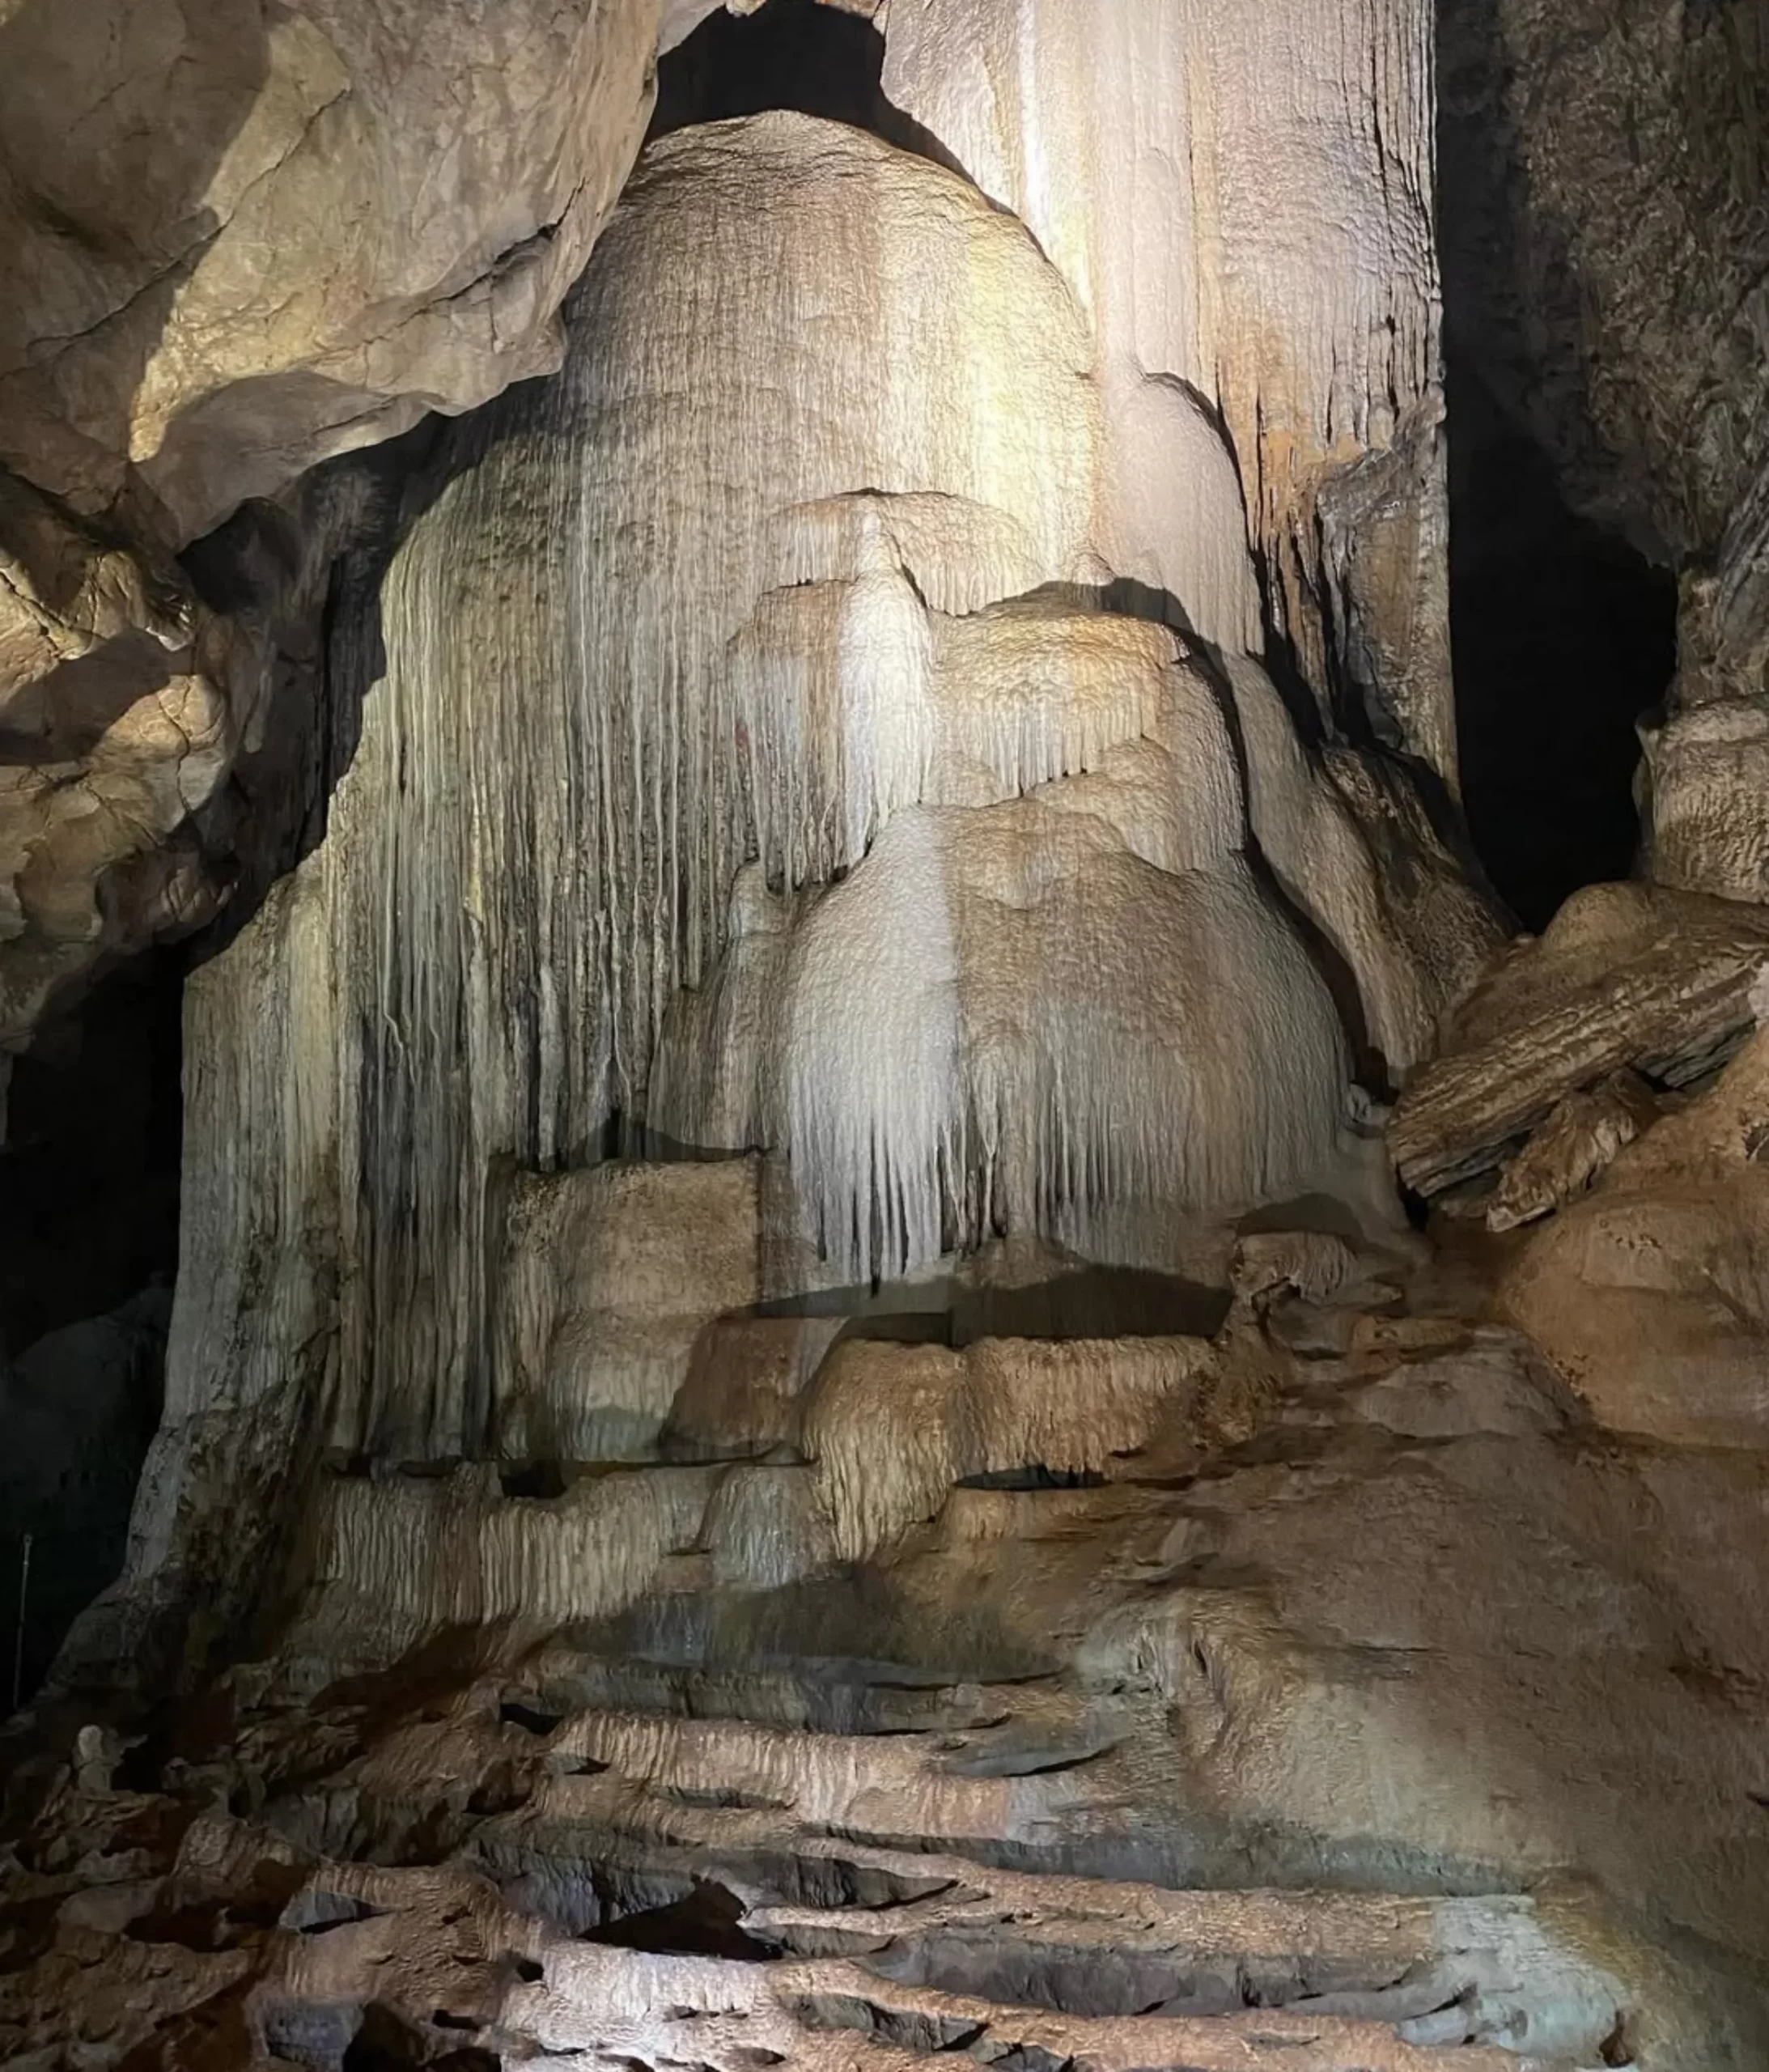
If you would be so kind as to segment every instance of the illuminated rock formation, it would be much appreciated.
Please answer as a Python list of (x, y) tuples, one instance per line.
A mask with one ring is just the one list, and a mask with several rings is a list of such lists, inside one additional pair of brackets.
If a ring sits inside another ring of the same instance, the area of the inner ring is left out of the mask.
[[(387, 657), (325, 844), (194, 989), (191, 1258), (213, 1243), (213, 1266), (186, 1276), (164, 1454), (262, 1398), (303, 1423), (298, 1348), (336, 1306), (335, 1443), (411, 1458), (478, 1451), (513, 1381), (492, 1353), (501, 1161), (537, 1168), (593, 1158), (614, 1118), (694, 1146), (768, 1149), (786, 1159), (800, 1243), (838, 1280), (903, 1274), (1005, 1229), (1137, 1264), (1173, 1265), (1184, 1219), (1347, 1186), (1347, 1038), (1296, 915), (1251, 865), (1245, 772), (1287, 830), (1321, 800), (1289, 882), (1370, 990), (1370, 1021), (1418, 1054), (1434, 988), (1376, 895), (1376, 864), (1271, 705), (1244, 727), (1237, 702), (1272, 697), (1249, 661), (1228, 681), (1162, 628), (1110, 617), (1073, 590), (1010, 608), (1003, 595), (1098, 575), (1099, 418), (1086, 337), (1067, 291), (1023, 230), (953, 176), (855, 131), (776, 115), (675, 136), (654, 149), (605, 237), (573, 314), (579, 342), (565, 378), (467, 427), (446, 456), (448, 479), (392, 564), (380, 601)], [(594, 1389), (551, 1413), (583, 1432), (634, 1399)], [(286, 1310), (259, 1293), (263, 1264), (289, 1289)]]
[(893, 0), (886, 13), (885, 89), (949, 149), (981, 187), (1025, 220), (1086, 311), (1094, 337), (1108, 449), (1101, 548), (1116, 571), (1180, 597), (1205, 636), (1230, 647), (1249, 645), (1248, 575), (1230, 548), (1238, 516), (1266, 566), (1269, 605), (1324, 699), (1330, 664), (1321, 601), (1330, 594), (1343, 650), (1331, 660), (1380, 707), (1398, 738), (1454, 783), (1455, 737), (1449, 687), (1436, 278), (1432, 222), (1431, 11), (1415, 0), (1321, 0), (1254, 10), (1222, 0)]
[[(1765, 2044), (1758, 1960), (1769, 1904), (1760, 1852), (1740, 1846), (1737, 1797), (1762, 1785), (1761, 1453), (1606, 1437), (1525, 1339), (1459, 1308), (1437, 1265), (1279, 1232), (1245, 1240), (1241, 1301), (1215, 1338), (841, 1344), (795, 1389), (770, 1458), (568, 1471), (551, 1490), (478, 1466), (328, 1476), (292, 1570), (301, 1597), (271, 1658), (240, 1667), (172, 1739), (131, 1749), (92, 1724), (21, 1836), (5, 1925), (32, 1927), (0, 1981), (0, 2046), (24, 2063), (79, 2029), (91, 2062), (180, 2063), (200, 2039), (329, 2068), (374, 2047), (674, 2063), (686, 2032), (713, 2064), (759, 2047), (792, 2066), (1025, 2041), (1117, 2064), (1427, 2068), (1747, 2068)], [(1727, 1153), (1749, 1100), (1743, 1078), (1676, 1147)], [(1342, 1349), (1285, 1350), (1337, 1317)]]
[(504, 6), (490, 14), (306, 0), (268, 19), (255, 0), (219, 0), (195, 20), (172, 0), (92, 0), (76, 10), (22, 1), (0, 19), (0, 144), (11, 291), (0, 315), (0, 459), (88, 514), (117, 506), (175, 546), (208, 529), (247, 496), (275, 491), (316, 461), (403, 430), (429, 408), (465, 409), (558, 363), (558, 306), (583, 264), (642, 136), (660, 0)]
[(0, 472), (0, 727), (6, 747), (0, 772), (0, 1074), (52, 1001), (104, 955), (138, 949), (155, 936), (210, 919), (225, 890), (193, 833), (192, 817), (223, 783), (254, 701), (242, 632), (200, 607), (174, 563), (126, 549), (83, 527), (64, 507)]

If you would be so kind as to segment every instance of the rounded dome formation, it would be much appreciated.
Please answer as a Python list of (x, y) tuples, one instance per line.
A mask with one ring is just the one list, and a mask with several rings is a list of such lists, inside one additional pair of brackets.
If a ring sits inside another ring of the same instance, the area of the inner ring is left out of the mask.
[[(272, 1161), (339, 1172), (346, 1442), (459, 1450), (492, 1412), (500, 1171), (593, 1164), (615, 1120), (695, 1150), (782, 1153), (797, 1233), (834, 1272), (897, 1275), (1003, 1230), (1033, 1232), (1121, 1260), (1164, 1258), (1174, 1225), (1320, 1187), (1337, 1153), (1349, 1068), (1344, 1033), (1295, 910), (1342, 932), (1324, 886), (1285, 890), (1251, 860), (1248, 766), (1278, 752), (1242, 715), (1246, 686), (1160, 625), (1102, 610), (1101, 433), (1093, 343), (1072, 292), (1024, 227), (954, 173), (844, 125), (779, 113), (672, 134), (647, 151), (572, 302), (567, 367), (456, 430), (379, 598), (386, 660), (308, 887), (336, 955), (326, 1098), (296, 1104), (296, 1136)], [(1375, 918), (1352, 910), (1343, 953), (1366, 983), (1406, 957)], [(1286, 784), (1323, 783), (1304, 760)]]

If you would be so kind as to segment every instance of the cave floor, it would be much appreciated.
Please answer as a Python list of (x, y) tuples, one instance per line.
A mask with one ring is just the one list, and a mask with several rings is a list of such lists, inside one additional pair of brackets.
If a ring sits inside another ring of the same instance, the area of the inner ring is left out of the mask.
[[(336, 1587), (310, 1589), (274, 1650), (151, 1720), (108, 1721), (69, 1697), (45, 1706), (13, 1771), (11, 1863), (0, 1911), (0, 2057), (13, 2067), (483, 2066), (542, 2059), (579, 2067), (908, 2067), (938, 2054), (1040, 2072), (1065, 2066), (1334, 2072), (1760, 2064), (1769, 1880), (1766, 1648), (1755, 1576), (1769, 1481), (1758, 1455), (1634, 1440), (1597, 1429), (1529, 1343), (1491, 1316), (1492, 1247), (1453, 1238), (1430, 1257), (1377, 1263), (1311, 1301), (1275, 1266), (1210, 1341), (1161, 1340), (1190, 1378), (1150, 1441), (1083, 1475), (1046, 1459), (970, 1479), (863, 1559), (766, 1586), (732, 1570), (706, 1533), (668, 1550), (625, 1607), (596, 1619), (440, 1624), (388, 1654)], [(497, 1498), (541, 1525), (569, 1494)]]

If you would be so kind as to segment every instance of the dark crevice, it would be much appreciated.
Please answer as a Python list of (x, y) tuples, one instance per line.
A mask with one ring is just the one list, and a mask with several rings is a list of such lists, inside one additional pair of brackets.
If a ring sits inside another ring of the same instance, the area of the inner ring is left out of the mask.
[(502, 1723), (519, 1726), (529, 1734), (539, 1737), (550, 1736), (562, 1723), (562, 1715), (544, 1711), (517, 1700), (506, 1700), (499, 1707), (499, 1719)]
[[(339, 2060), (342, 2072), (410, 2072), (410, 2068), (429, 2067), (431, 2072), (496, 2072), (501, 2061), (496, 2053), (473, 2045), (450, 2050), (439, 2056), (432, 2040), (388, 2008), (377, 2002), (364, 2010), (360, 2025)], [(477, 2030), (478, 2023), (439, 2012), (434, 2025), (446, 2032), (465, 2027)]]
[[(919, 2054), (968, 2053), (989, 2033), (987, 2024), (965, 2017), (889, 2006), (851, 1993), (828, 1990), (806, 1995), (793, 2003), (791, 2011), (806, 2028), (822, 2032), (851, 2031), (878, 2043)], [(992, 2049), (987, 2057), (991, 2065), (1002, 2061)]]
[[(121, 1570), (137, 1475), (159, 1416), (172, 1285), (177, 1263), (182, 1067), (180, 951), (162, 948), (122, 966), (39, 1033), (31, 1049), (15, 1060), (4, 1097), (5, 1140), (0, 1148), (0, 1425), (8, 1442), (0, 1467), (0, 1711), (10, 1708), (15, 1658), (21, 1696), (35, 1691), (74, 1618)], [(23, 1648), (16, 1657), (23, 1600)]]
[(884, 39), (869, 21), (817, 0), (769, 0), (756, 13), (740, 17), (718, 8), (659, 64), (657, 100), (647, 142), (694, 125), (785, 110), (846, 124), (969, 179), (965, 169), (935, 136), (889, 100), (882, 89)]
[(1574, 890), (1629, 874), (1640, 836), (1634, 785), (1640, 755), (1636, 723), (1662, 701), (1676, 665), (1677, 584), (1669, 571), (1655, 567), (1626, 541), (1576, 516), (1563, 499), (1550, 461), (1525, 433), (1502, 417), (1477, 374), (1449, 361), (1452, 626), (1463, 792), (1471, 836), (1489, 877), (1526, 927), (1538, 931)]
[(660, 1954), (707, 1956), (754, 1963), (777, 1961), (782, 1953), (778, 1948), (749, 1934), (740, 1926), (745, 1910), (743, 1903), (724, 1887), (710, 1881), (697, 1884), (681, 1899), (629, 1914), (587, 1932), (582, 1939), (589, 1942)]
[(1635, 494), (1635, 459), (1608, 451), (1594, 431), (1591, 384), (1596, 373), (1585, 288), (1562, 227), (1533, 189), (1529, 152), (1517, 128), (1510, 28), (1495, 0), (1438, 0), (1438, 234), (1443, 292), (1450, 514), (1450, 616), (1464, 803), (1476, 851), (1495, 888), (1528, 928), (1540, 929), (1572, 890), (1630, 873), (1640, 844), (1634, 783), (1641, 755), (1635, 723), (1662, 699), (1675, 668), (1676, 588), (1665, 546)]
[(507, 1467), (500, 1471), (499, 1479), (502, 1492), (507, 1498), (545, 1501), (555, 1501), (566, 1494), (568, 1485), (560, 1465), (557, 1462), (542, 1461)]
[(1100, 1488), (1106, 1486), (1106, 1477), (1095, 1471), (1054, 1468), (1037, 1463), (999, 1471), (987, 1471), (961, 1478), (957, 1487), (968, 1490), (1025, 1492)]
[(771, 1318), (817, 1317), (846, 1319), (841, 1336), (863, 1340), (966, 1348), (981, 1340), (1007, 1338), (1058, 1342), (1101, 1338), (1212, 1337), (1226, 1318), (1232, 1301), (1228, 1290), (1151, 1269), (1089, 1265), (1018, 1286), (954, 1284), (944, 1289), (891, 1280), (769, 1299), (745, 1314)]

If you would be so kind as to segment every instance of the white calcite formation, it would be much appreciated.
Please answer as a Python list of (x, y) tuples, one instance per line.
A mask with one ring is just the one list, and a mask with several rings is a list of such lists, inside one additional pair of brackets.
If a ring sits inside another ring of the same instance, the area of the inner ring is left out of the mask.
[[(15, 248), (14, 293), (0, 316), (0, 462), (146, 549), (181, 546), (252, 496), (278, 494), (313, 462), (401, 432), (427, 410), (461, 411), (559, 363), (561, 299), (587, 259), (636, 151), (654, 89), (652, 61), (714, 11), (714, 0), (521, 1), (488, 15), (300, 0), (270, 23), (244, 0), (226, 0), (194, 28), (171, 0), (94, 0), (81, 9), (15, 6), (0, 29), (0, 220)], [(1261, 646), (1266, 609), (1323, 709), (1344, 698), (1453, 783), (1429, 166), (1428, 37), (1419, 0), (1300, 0), (1253, 12), (1217, 1), (832, 0), (873, 20), (886, 42), (884, 87), (994, 202), (1021, 218), (1073, 299), (1074, 368), (1089, 376), (1088, 575), (1125, 578), (1150, 603), (1230, 653)], [(32, 851), (32, 898), (51, 914), (53, 947), (0, 936), (0, 988), (16, 1000), (0, 1040), (15, 1047), (101, 957), (205, 918), (263, 830), (223, 812), (199, 830), (190, 817), (230, 772), (265, 669), (244, 643), (197, 720), (203, 754), (180, 778), (182, 813), (77, 755), (57, 759), (79, 784), (73, 801), (6, 800), (0, 849)], [(893, 446), (891, 548), (911, 574), (937, 561), (935, 609), (961, 610), (1024, 590), (1069, 563), (1012, 498), (973, 509), (930, 475), (904, 493), (914, 448)], [(835, 533), (859, 530), (844, 499), (887, 481), (861, 473), (819, 512), (763, 494), (718, 527), (717, 554), (778, 554), (778, 568), (826, 570)], [(62, 819), (128, 784), (129, 833), (44, 836), (45, 814)], [(1377, 1013), (1370, 1039), (1395, 1071), (1418, 1055), (1438, 1006), (1437, 983), (1402, 1037)], [(1018, 425), (1059, 439), (1069, 414), (1015, 386), (1032, 364), (999, 367)], [(807, 331), (774, 367), (831, 378), (849, 363)], [(875, 262), (851, 240), (844, 255), (810, 241), (832, 296)], [(23, 680), (63, 733), (83, 724), (78, 687)], [(949, 299), (952, 325), (1004, 310), (999, 282)], [(1039, 485), (1038, 512), (1073, 523), (1072, 482), (1057, 468)], [(603, 454), (610, 470), (649, 466), (626, 447)], [(1022, 435), (1000, 467), (1036, 473)], [(988, 397), (951, 401), (986, 427)], [(928, 416), (924, 435), (945, 452), (949, 427)], [(181, 112), (175, 142), (156, 122), (164, 106)], [(770, 344), (745, 328), (757, 365)], [(847, 293), (850, 317), (878, 304)]]
[(1453, 783), (1456, 741), (1449, 676), (1438, 294), (1432, 227), (1432, 10), (1421, 0), (1300, 0), (1262, 8), (1220, 0), (889, 0), (885, 91), (938, 138), (986, 193), (1022, 217), (1078, 297), (1093, 337), (1107, 444), (1101, 547), (1118, 572), (1177, 596), (1207, 639), (1245, 645), (1259, 608), (1249, 567), (1232, 544), (1241, 529), (1265, 559), (1271, 609), (1323, 696), (1331, 649), (1321, 601), (1332, 595), (1343, 647), (1332, 661), (1380, 696), (1409, 746)]
[[(1165, 630), (1097, 609), (1102, 503), (1100, 392), (1085, 323), (1069, 290), (1023, 227), (955, 176), (852, 130), (775, 114), (676, 135), (650, 153), (583, 284), (567, 373), (462, 429), (442, 488), (392, 566), (380, 604), (387, 658), (324, 844), (194, 990), (190, 1256), (172, 1361), (174, 1420), (286, 1384), (294, 1317), (337, 1315), (336, 1441), (414, 1456), (479, 1450), (511, 1375), (494, 1344), (505, 1199), (498, 1170), (594, 1163), (613, 1118), (694, 1146), (785, 1153), (799, 1229), (838, 1278), (907, 1272), (1001, 1228), (1041, 1231), (1105, 1256), (1164, 1263), (1171, 1222), (1329, 1185), (1346, 1113), (1348, 1042), (1297, 916), (1254, 860), (1246, 785), (1288, 800), (1270, 816), (1288, 883), (1368, 991), (1368, 1020), (1408, 1057), (1428, 1041), (1428, 983), (1382, 910), (1372, 856), (1247, 660), (1228, 680)], [(660, 1417), (664, 1394), (624, 1385), (549, 1414), (583, 1433), (620, 1411)], [(1321, 832), (1292, 857), (1276, 835), (1319, 791)], [(282, 1204), (260, 1265), (242, 1261), (240, 1234)], [(297, 1294), (286, 1316), (261, 1297), (264, 1267)]]

